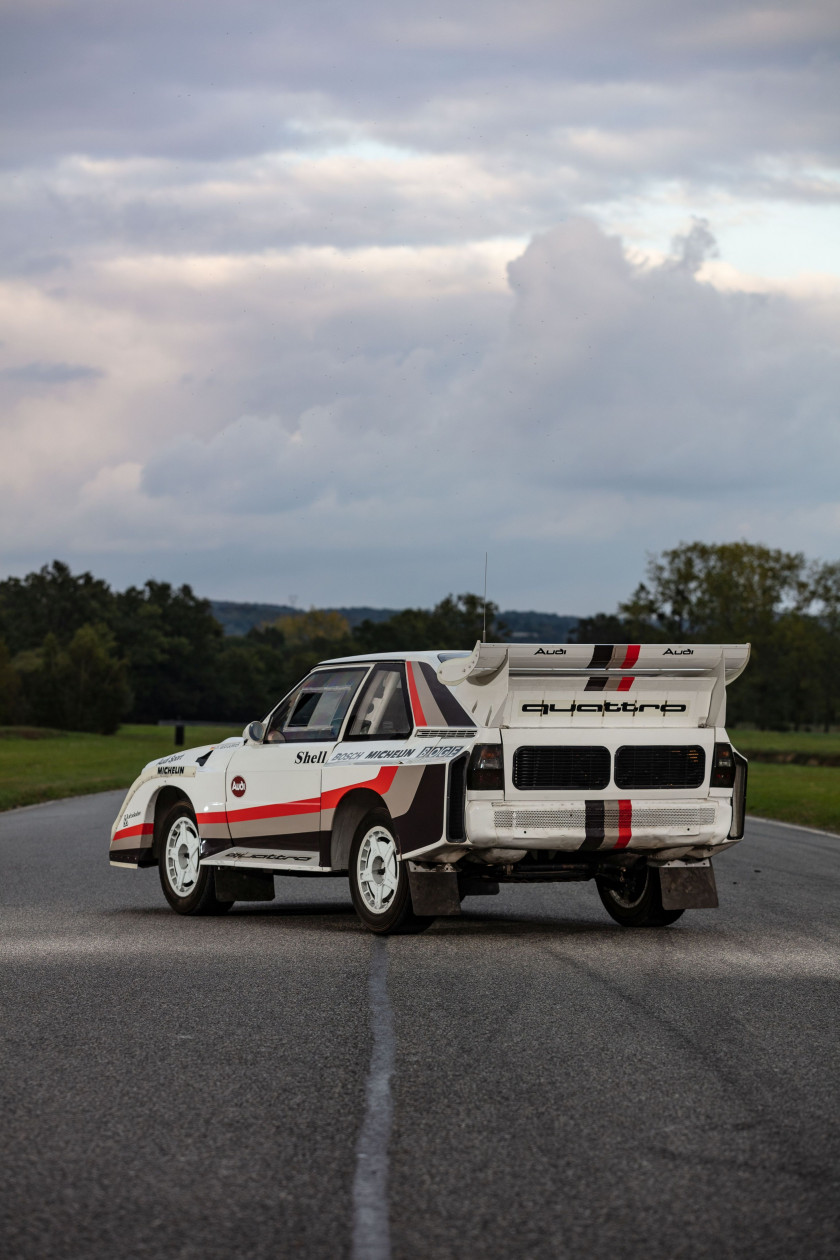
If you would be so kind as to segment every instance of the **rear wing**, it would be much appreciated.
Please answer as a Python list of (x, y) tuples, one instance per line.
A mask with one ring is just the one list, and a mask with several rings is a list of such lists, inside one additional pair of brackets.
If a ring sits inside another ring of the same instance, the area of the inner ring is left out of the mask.
[(567, 645), (479, 644), (472, 651), (442, 660), (437, 679), (449, 687), (459, 687), (458, 700), (479, 725), (511, 727), (602, 726), (615, 727), (724, 726), (727, 687), (747, 666), (750, 644), (702, 645), (691, 644)]
[(728, 685), (743, 672), (749, 660), (750, 644), (703, 645), (685, 644), (588, 645), (580, 644), (552, 645), (492, 644), (478, 641), (471, 654), (446, 659), (438, 669), (438, 680), (451, 687), (467, 680), (482, 683), (507, 668), (509, 675), (535, 676), (616, 675), (635, 677), (680, 676), (717, 676)]

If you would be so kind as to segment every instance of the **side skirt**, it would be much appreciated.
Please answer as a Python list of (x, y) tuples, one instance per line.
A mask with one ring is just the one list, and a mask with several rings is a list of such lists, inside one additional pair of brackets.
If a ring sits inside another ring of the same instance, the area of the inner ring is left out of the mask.
[(211, 857), (202, 859), (200, 865), (204, 867), (221, 867), (261, 869), (268, 871), (278, 871), (327, 874), (333, 872), (331, 867), (320, 864), (319, 854), (312, 851), (299, 851), (282, 849), (272, 850), (236, 847)]

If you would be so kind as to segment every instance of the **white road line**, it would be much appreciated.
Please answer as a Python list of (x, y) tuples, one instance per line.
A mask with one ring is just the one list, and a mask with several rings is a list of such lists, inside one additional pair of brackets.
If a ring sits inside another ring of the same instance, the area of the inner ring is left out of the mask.
[(368, 986), (373, 1046), (365, 1093), (366, 1100), (365, 1113), (356, 1148), (356, 1167), (353, 1188), (353, 1231), (352, 1260), (391, 1260), (388, 1185), (388, 1150), (393, 1114), (391, 1083), (395, 1060), (395, 1039), (393, 1015), (387, 988), (388, 953), (385, 938), (373, 937)]

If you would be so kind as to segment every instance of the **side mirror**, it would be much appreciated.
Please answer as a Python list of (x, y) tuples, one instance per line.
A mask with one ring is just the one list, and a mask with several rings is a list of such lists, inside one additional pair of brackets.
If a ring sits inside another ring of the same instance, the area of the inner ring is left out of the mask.
[(252, 721), (245, 729), (243, 733), (243, 737), (253, 743), (262, 743), (265, 735), (265, 723), (258, 721)]

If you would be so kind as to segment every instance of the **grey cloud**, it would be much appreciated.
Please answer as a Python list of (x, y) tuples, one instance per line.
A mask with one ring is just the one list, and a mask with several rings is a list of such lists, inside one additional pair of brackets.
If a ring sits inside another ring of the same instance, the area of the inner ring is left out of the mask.
[(64, 363), (35, 361), (26, 364), (0, 369), (0, 379), (25, 385), (44, 386), (60, 385), (78, 381), (99, 379), (105, 375), (102, 370), (90, 366)]
[[(154, 3), (124, 7), (79, 1), (58, 9), (21, 3), (5, 13), (6, 110), (19, 118), (9, 159), (20, 166), (73, 151), (107, 156), (129, 152), (190, 159), (225, 158), (308, 145), (350, 123), (368, 136), (403, 138), (422, 149), (465, 150), (513, 158), (533, 145), (556, 149), (557, 128), (595, 126), (616, 137), (653, 135), (646, 146), (648, 169), (655, 167), (656, 131), (673, 125), (681, 135), (661, 153), (662, 159), (710, 178), (762, 151), (806, 152), (810, 157), (837, 158), (835, 50), (840, 29), (835, 6), (825, 0), (801, 4), (793, 13), (723, 0), (699, 8), (689, 1), (627, 5), (614, 0), (595, 0), (584, 8), (531, 1), (518, 6), (459, 3), (434, 16), (415, 3), (312, 4)], [(607, 165), (612, 172), (632, 171), (615, 152)]]
[[(302, 245), (417, 244), (531, 235), (567, 216), (648, 192), (657, 181), (680, 181), (685, 202), (712, 193), (751, 199), (835, 204), (840, 197), (836, 57), (840, 24), (834, 4), (816, 0), (789, 11), (719, 0), (700, 9), (688, 0), (634, 4), (597, 0), (585, 7), (532, 0), (518, 6), (463, 0), (434, 16), (415, 3), (276, 4), (265, 1), (115, 6), (103, 0), (78, 0), (59, 6), (19, 1), (6, 6), (2, 21), (0, 108), (16, 125), (7, 129), (5, 162), (9, 170), (0, 229), (0, 270), (14, 276), (48, 255), (110, 252), (245, 253)], [(414, 156), (461, 159), (472, 171), (429, 167), (400, 182), (398, 161), (352, 163), (352, 155), (372, 142), (401, 147)], [(293, 164), (298, 158), (346, 152), (345, 175)]]

